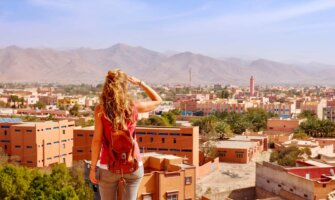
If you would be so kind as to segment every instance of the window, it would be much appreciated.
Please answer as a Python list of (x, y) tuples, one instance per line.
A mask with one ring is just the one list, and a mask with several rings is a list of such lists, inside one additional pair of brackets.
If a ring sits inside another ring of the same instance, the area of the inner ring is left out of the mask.
[(1, 128), (10, 128), (10, 126), (1, 126)]
[(136, 134), (141, 135), (145, 135), (145, 132), (136, 132)]
[(60, 141), (56, 141), (52, 143), (57, 144), (60, 143), (58, 142)]
[(235, 152), (237, 158), (243, 158), (243, 156), (244, 152)]
[(89, 134), (89, 137), (93, 137), (93, 134)]
[(59, 127), (53, 127), (54, 131), (56, 129), (59, 129)]
[(178, 200), (178, 192), (167, 192), (166, 197), (167, 195), (167, 200)]
[(182, 152), (192, 152), (192, 150), (190, 149), (183, 149)]
[(66, 163), (66, 158), (63, 158), (63, 163)]
[(15, 148), (21, 148), (21, 146), (20, 145), (16, 145)]
[(62, 140), (61, 142), (66, 142), (66, 140)]
[(164, 148), (160, 148), (157, 150), (162, 151), (168, 151), (168, 149)]
[(158, 133), (154, 132), (149, 132), (146, 134), (151, 135), (156, 135)]
[(178, 149), (170, 149), (170, 151), (179, 152), (181, 151)]
[(165, 138), (161, 138), (163, 144), (164, 142), (165, 144)]
[(160, 133), (157, 135), (168, 135), (168, 133)]
[(173, 143), (176, 143), (176, 138), (173, 138)]
[(63, 149), (65, 149), (65, 144), (63, 143), (62, 147), (63, 145)]
[(7, 130), (5, 130), (4, 133), (4, 135), (7, 135)]
[(185, 185), (189, 185), (192, 184), (192, 177), (191, 176), (189, 177), (185, 177)]
[(18, 129), (15, 129), (15, 132), (20, 132), (22, 130)]
[(4, 149), (7, 150), (7, 145), (4, 145)]
[(51, 143), (47, 143), (47, 145), (51, 145)]
[(62, 133), (65, 134), (65, 130), (62, 130)]
[(32, 130), (26, 130), (26, 132), (32, 132)]
[(47, 128), (44, 130), (48, 131), (52, 129), (51, 128)]
[(78, 137), (82, 137), (84, 135), (82, 134), (77, 134)]
[(226, 151), (218, 151), (218, 156), (221, 157), (225, 157), (226, 155)]
[(147, 150), (157, 150), (157, 148), (147, 148)]
[(178, 133), (170, 133), (171, 136), (180, 136), (180, 134)]
[(152, 194), (142, 194), (142, 200), (152, 200)]
[(77, 150), (77, 152), (83, 152), (83, 150)]
[(139, 142), (142, 142), (142, 137), (139, 137)]
[(66, 126), (61, 126), (61, 128), (66, 128)]
[(32, 146), (27, 146), (27, 148), (32, 148)]
[(47, 160), (51, 160), (53, 158), (50, 157), (48, 158), (47, 159)]
[(192, 134), (182, 134), (182, 136), (192, 136)]
[(154, 140), (154, 138), (152, 136), (150, 139), (150, 142), (153, 142)]
[(27, 161), (27, 163), (34, 163), (31, 161)]

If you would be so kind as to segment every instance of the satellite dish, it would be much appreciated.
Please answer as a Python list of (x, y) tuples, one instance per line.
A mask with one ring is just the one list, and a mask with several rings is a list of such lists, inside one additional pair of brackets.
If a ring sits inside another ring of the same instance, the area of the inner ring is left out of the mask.
[(335, 176), (334, 169), (330, 169), (330, 172), (331, 176)]

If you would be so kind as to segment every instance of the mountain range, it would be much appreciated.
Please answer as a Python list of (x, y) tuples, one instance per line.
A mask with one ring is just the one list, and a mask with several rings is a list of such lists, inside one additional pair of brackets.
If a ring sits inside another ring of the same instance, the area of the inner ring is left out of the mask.
[(12, 46), (0, 49), (0, 82), (34, 82), (47, 83), (51, 82), (66, 83), (95, 83), (102, 82), (107, 71), (111, 69), (119, 68), (132, 75), (151, 83), (185, 84), (189, 83), (189, 73), (191, 70), (192, 81), (192, 85), (220, 83), (221, 84), (240, 84), (247, 85), (249, 81), (250, 76), (254, 76), (257, 84), (270, 84), (274, 85), (283, 84), (298, 84), (303, 85), (326, 84), (331, 85), (335, 84), (335, 66), (317, 63), (299, 64), (289, 64), (263, 59), (251, 60), (245, 60), (237, 58), (228, 58), (220, 59), (189, 52), (175, 53), (162, 53), (154, 51), (141, 47), (134, 47), (124, 44), (117, 44), (109, 48), (101, 49), (80, 48), (68, 50), (63, 50), (47, 48), (21, 48), (16, 46)]

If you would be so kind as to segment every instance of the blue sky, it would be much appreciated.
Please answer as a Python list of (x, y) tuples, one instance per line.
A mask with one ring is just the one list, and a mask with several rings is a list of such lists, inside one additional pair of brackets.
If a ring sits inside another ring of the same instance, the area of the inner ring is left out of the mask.
[(146, 48), (162, 52), (169, 50), (180, 52), (187, 51), (218, 57), (265, 58), (279, 61), (292, 62), (308, 62), (315, 61), (335, 65), (335, 0), (219, 0), (215, 1), (207, 0), (155, 0), (141, 1), (119, 0), (0, 0), (0, 47), (12, 45), (28, 47), (74, 48), (79, 47), (106, 48), (116, 43), (124, 43), (134, 46), (142, 46)]

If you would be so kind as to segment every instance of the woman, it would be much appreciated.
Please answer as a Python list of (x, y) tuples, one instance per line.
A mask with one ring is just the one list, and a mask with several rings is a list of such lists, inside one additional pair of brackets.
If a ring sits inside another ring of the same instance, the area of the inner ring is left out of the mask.
[[(108, 161), (109, 157), (108, 150), (109, 146), (106, 144), (107, 138), (111, 138), (111, 134), (116, 132), (103, 130), (129, 130), (129, 133), (133, 133), (136, 125), (137, 117), (137, 113), (142, 113), (154, 110), (162, 101), (161, 97), (150, 87), (136, 78), (128, 76), (121, 70), (118, 69), (114, 71), (109, 71), (106, 77), (102, 93), (100, 97), (100, 104), (95, 107), (95, 129), (91, 149), (91, 162), (90, 179), (92, 183), (99, 184), (100, 195), (102, 200), (112, 200), (117, 199), (118, 184), (121, 174), (112, 173), (108, 168)], [(122, 199), (127, 200), (135, 200), (137, 197), (137, 193), (139, 185), (144, 173), (143, 164), (141, 160), (139, 148), (137, 143), (135, 140), (135, 156), (137, 161), (137, 170), (132, 173), (124, 174), (122, 176), (125, 183), (122, 192)], [(129, 82), (142, 88), (151, 99), (151, 101), (143, 102), (133, 102), (128, 96), (128, 82)], [(99, 180), (96, 179), (96, 167), (99, 159), (100, 160), (99, 173)], [(106, 129), (110, 127), (112, 129)]]

